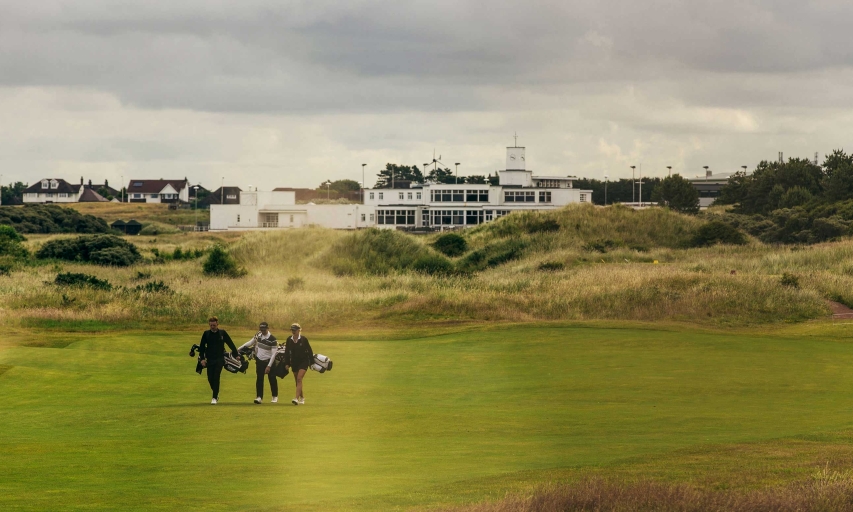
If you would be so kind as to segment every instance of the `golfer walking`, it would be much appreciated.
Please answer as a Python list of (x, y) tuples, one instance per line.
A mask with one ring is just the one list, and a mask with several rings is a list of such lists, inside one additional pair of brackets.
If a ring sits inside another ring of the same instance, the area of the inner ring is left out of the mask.
[(269, 331), (267, 322), (261, 322), (259, 325), (259, 332), (250, 340), (239, 348), (240, 353), (252, 348), (256, 364), (256, 395), (255, 404), (261, 404), (263, 399), (264, 389), (264, 380), (266, 376), (269, 380), (272, 398), (270, 403), (277, 403), (278, 399), (278, 389), (277, 380), (275, 376), (271, 371), (278, 348), (277, 340), (273, 334)]
[(218, 319), (215, 315), (208, 319), (209, 326), (209, 330), (204, 332), (201, 339), (199, 352), (201, 359), (201, 365), (207, 369), (207, 378), (212, 391), (212, 396), (211, 405), (217, 404), (219, 397), (220, 381), (221, 373), (224, 367), (225, 361), (224, 357), (225, 351), (224, 347), (227, 344), (230, 349), (233, 356), (237, 358), (237, 350), (232, 340), (225, 330), (219, 329), (218, 324)]
[(301, 336), (301, 327), (298, 323), (294, 323), (291, 327), (292, 336), (288, 337), (285, 343), (285, 351), (284, 362), (287, 368), (293, 373), (296, 384), (296, 394), (292, 401), (293, 405), (304, 405), (303, 384), (303, 378), (310, 365), (313, 363), (313, 352), (307, 338)]

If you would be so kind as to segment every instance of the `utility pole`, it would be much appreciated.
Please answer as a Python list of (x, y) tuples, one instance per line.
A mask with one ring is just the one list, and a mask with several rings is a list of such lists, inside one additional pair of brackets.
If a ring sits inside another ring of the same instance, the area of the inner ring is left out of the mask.
[(221, 182), (221, 188), (220, 186), (221, 194), (221, 205), (224, 204), (224, 177), (222, 177)]
[(632, 202), (636, 204), (636, 196), (635, 191), (636, 187), (635, 174), (635, 170), (636, 166), (632, 165), (633, 166), (630, 166), (632, 170)]
[(671, 177), (671, 172), (672, 166), (667, 166), (668, 172), (668, 177)]
[(642, 183), (643, 185), (642, 178), (642, 165), (640, 165), (640, 181), (639, 185), (640, 205), (641, 209), (643, 205), (642, 188)]
[(124, 196), (125, 192), (124, 179), (123, 175), (121, 175), (121, 202), (124, 203)]
[(458, 166), (461, 164), (459, 163), (455, 163), (456, 168), (455, 170), (456, 174), (455, 179), (455, 184), (459, 185), (458, 184)]
[(605, 181), (604, 198), (604, 206), (608, 205), (607, 204), (607, 189), (608, 175), (605, 175), (604, 177)]
[(424, 179), (424, 181), (426, 181), (427, 173), (426, 169), (428, 165), (428, 163), (424, 163), (423, 165), (424, 169), (423, 175)]

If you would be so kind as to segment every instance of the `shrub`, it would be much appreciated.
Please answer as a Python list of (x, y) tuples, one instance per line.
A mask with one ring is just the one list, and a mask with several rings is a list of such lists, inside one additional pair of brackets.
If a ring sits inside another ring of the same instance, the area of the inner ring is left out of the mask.
[(543, 262), (537, 267), (539, 271), (551, 272), (563, 270), (565, 266), (563, 262)]
[(151, 277), (151, 273), (147, 272), (137, 271), (137, 273), (134, 279), (139, 280), (143, 280), (148, 279)]
[(74, 287), (89, 287), (95, 289), (104, 290), (108, 291), (112, 289), (112, 285), (108, 281), (99, 279), (97, 277), (80, 273), (72, 273), (62, 273), (57, 275), (54, 281), (56, 285)]
[(537, 222), (532, 222), (528, 225), (527, 229), (530, 233), (553, 232), (559, 231), (561, 225), (554, 219), (547, 218)]
[(12, 226), (8, 225), (0, 225), (0, 240), (6, 240), (14, 242), (22, 242), (26, 240), (26, 238), (17, 232)]
[(425, 254), (416, 259), (411, 268), (415, 271), (426, 274), (435, 275), (448, 275), (454, 272), (453, 264), (445, 257), (435, 254)]
[(238, 266), (236, 262), (232, 256), (228, 254), (222, 246), (217, 245), (213, 247), (203, 265), (203, 272), (208, 275), (228, 277), (234, 278), (243, 276), (247, 274), (246, 270)]
[(60, 207), (56, 205), (25, 205), (21, 207), (0, 208), (0, 223), (14, 227), (20, 233), (84, 233), (91, 234), (112, 232), (110, 226), (102, 219), (89, 215), (84, 215), (73, 209)]
[(596, 240), (588, 242), (584, 244), (583, 249), (589, 252), (593, 252), (606, 253), (608, 250), (619, 247), (623, 245), (621, 242), (608, 239), (602, 240)]
[(155, 236), (163, 234), (175, 234), (180, 233), (179, 229), (170, 225), (158, 222), (151, 221), (146, 223), (140, 231), (139, 234), (145, 236)]
[(292, 277), (288, 279), (287, 284), (288, 291), (293, 291), (301, 289), (304, 287), (304, 279), (297, 277)]
[(173, 294), (174, 292), (162, 281), (154, 281), (143, 284), (145, 285), (138, 285), (133, 289), (137, 292), (152, 293), (156, 293)]
[(520, 257), (527, 246), (527, 242), (521, 239), (511, 239), (491, 243), (482, 248), (470, 253), (458, 262), (458, 269), (464, 272), (472, 272), (499, 265)]
[(713, 245), (717, 243), (732, 245), (743, 245), (747, 243), (746, 237), (736, 228), (724, 222), (717, 220), (713, 220), (702, 226), (697, 230), (692, 239), (690, 245), (693, 247), (701, 247)]
[(783, 286), (793, 288), (799, 288), (799, 279), (796, 275), (786, 272), (785, 272), (780, 279), (780, 284)]
[(452, 257), (462, 256), (467, 249), (467, 243), (464, 237), (455, 233), (447, 233), (438, 237), (432, 245), (437, 250), (447, 256)]
[(102, 265), (121, 266), (129, 266), (141, 259), (139, 252), (134, 245), (117, 236), (109, 235), (96, 235), (92, 236), (83, 236), (71, 239), (53, 240), (46, 243), (37, 251), (36, 257), (40, 259), (47, 259), (51, 258), (72, 261), (90, 262)]

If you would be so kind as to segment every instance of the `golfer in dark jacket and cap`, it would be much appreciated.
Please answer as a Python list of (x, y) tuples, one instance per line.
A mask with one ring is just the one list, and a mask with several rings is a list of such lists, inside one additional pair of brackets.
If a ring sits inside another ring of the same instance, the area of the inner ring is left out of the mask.
[(201, 365), (207, 369), (207, 376), (212, 392), (212, 396), (211, 405), (217, 404), (219, 397), (220, 381), (221, 373), (225, 364), (224, 356), (225, 352), (224, 348), (226, 344), (231, 349), (231, 353), (234, 357), (238, 356), (236, 347), (226, 331), (218, 328), (218, 319), (215, 315), (208, 319), (210, 329), (204, 332), (202, 336), (199, 351), (201, 359)]
[(294, 376), (296, 384), (296, 394), (292, 401), (293, 405), (304, 405), (303, 384), (303, 378), (310, 365), (313, 364), (313, 352), (307, 338), (301, 336), (301, 327), (298, 323), (294, 323), (291, 327), (292, 335), (287, 338), (285, 345), (285, 353), (284, 362), (287, 368), (291, 370)]

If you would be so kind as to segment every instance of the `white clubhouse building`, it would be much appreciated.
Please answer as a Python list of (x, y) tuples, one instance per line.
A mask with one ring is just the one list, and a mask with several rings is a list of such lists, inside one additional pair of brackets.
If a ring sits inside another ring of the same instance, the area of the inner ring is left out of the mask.
[(424, 229), (441, 229), (471, 226), (491, 221), (515, 211), (550, 210), (574, 203), (591, 202), (592, 191), (573, 188), (574, 177), (546, 176), (535, 176), (526, 167), (524, 147), (507, 147), (506, 169), (498, 172), (499, 184), (406, 184), (406, 188), (364, 189), (364, 204), (321, 205), (296, 203), (294, 191), (245, 191), (240, 194), (240, 204), (226, 205), (212, 204), (210, 208), (210, 230), (257, 230), (291, 228), (313, 225), (339, 229), (381, 228)]

